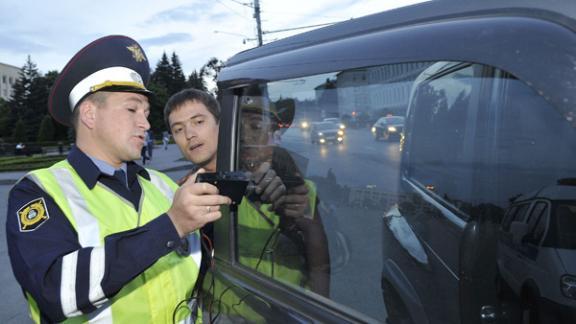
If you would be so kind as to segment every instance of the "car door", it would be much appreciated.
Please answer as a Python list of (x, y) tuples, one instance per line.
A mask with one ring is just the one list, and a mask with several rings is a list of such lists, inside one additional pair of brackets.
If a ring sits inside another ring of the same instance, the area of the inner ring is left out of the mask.
[[(222, 219), (214, 225), (215, 262), (204, 285), (209, 296), (204, 310), (210, 320), (227, 317), (231, 321), (274, 322), (476, 323), (499, 316), (495, 281), (497, 266), (497, 229), (513, 198), (575, 173), (567, 161), (573, 161), (574, 151), (570, 141), (575, 130), (563, 115), (571, 112), (575, 99), (568, 82), (572, 77), (570, 46), (576, 38), (571, 28), (519, 11), (509, 16), (499, 9), (451, 7), (427, 3), (426, 12), (412, 15), (410, 10), (354, 21), (236, 55), (221, 72), (219, 96), (223, 111), (219, 136), (218, 169), (225, 171), (250, 171), (253, 175), (263, 166), (271, 166), (294, 200), (292, 216), (249, 191), (237, 211), (224, 211)], [(345, 144), (336, 146), (310, 146), (310, 134), (291, 127), (275, 130), (273, 121), (282, 120), (284, 125), (305, 118), (316, 122), (329, 115), (345, 120), (363, 120), (347, 131)], [(387, 115), (406, 116), (405, 140), (399, 142), (375, 142), (368, 125)], [(537, 63), (547, 54), (557, 58), (545, 66)], [(454, 15), (446, 20), (446, 9)]]

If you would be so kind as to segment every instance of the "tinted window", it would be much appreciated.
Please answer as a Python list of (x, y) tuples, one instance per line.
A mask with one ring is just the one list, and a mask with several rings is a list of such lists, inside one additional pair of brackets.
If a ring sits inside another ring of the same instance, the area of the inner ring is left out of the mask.
[[(239, 262), (263, 275), (307, 293), (322, 295), (380, 321), (385, 321), (386, 313), (380, 286), (381, 265), (377, 257), (382, 255), (382, 216), (396, 203), (400, 152), (400, 141), (374, 142), (370, 128), (377, 120), (386, 115), (405, 115), (412, 82), (428, 63), (395, 66), (393, 70), (388, 66), (346, 71), (258, 85), (246, 89), (240, 100), (240, 117), (241, 123), (238, 162), (240, 169), (258, 173), (270, 165), (286, 185), (290, 202), (283, 207), (271, 211), (271, 206), (252, 194), (240, 207), (237, 221)], [(326, 130), (343, 132), (344, 143), (312, 144), (312, 132)], [(343, 131), (338, 123), (321, 122), (326, 118), (334, 118), (346, 126)], [(291, 122), (290, 128), (278, 128), (274, 125)], [(299, 127), (305, 121), (312, 125), (312, 130)]]
[(537, 202), (534, 206), (528, 218), (528, 230), (529, 232), (526, 238), (527, 241), (534, 244), (538, 244), (542, 238), (545, 230), (547, 220), (548, 206), (547, 202)]
[(479, 79), (474, 78), (474, 66), (458, 67), (434, 79), (425, 81), (415, 90), (412, 107), (414, 114), (413, 138), (410, 148), (410, 174), (412, 179), (440, 197), (462, 210), (469, 211), (469, 206), (465, 203), (470, 201), (472, 169), (470, 166), (473, 161), (472, 148), (474, 144), (475, 132), (475, 125), (469, 120), (469, 116), (473, 115), (476, 108), (476, 102), (471, 100), (474, 91), (479, 91), (480, 87)]
[(562, 203), (557, 205), (554, 211), (554, 215), (552, 216), (555, 221), (552, 225), (552, 229), (555, 239), (552, 239), (551, 245), (557, 248), (566, 249), (576, 249), (576, 204), (570, 202)]
[[(238, 119), (240, 127), (237, 160), (238, 169), (251, 172), (258, 181), (277, 175), (287, 190), (281, 203), (271, 201), (258, 192), (251, 192), (239, 208), (236, 221), (238, 263), (255, 273), (311, 297), (323, 296), (379, 321), (384, 321), (389, 313), (386, 307), (401, 307), (401, 287), (391, 270), (393, 265), (413, 287), (434, 323), (476, 320), (481, 305), (493, 305), (497, 294), (494, 279), (498, 271), (498, 226), (508, 232), (512, 221), (527, 222), (531, 240), (538, 241), (546, 234), (548, 209), (545, 204), (536, 203), (529, 220), (527, 214), (535, 198), (546, 188), (555, 188), (557, 179), (574, 177), (574, 130), (571, 119), (561, 114), (529, 87), (507, 73), (491, 67), (466, 63), (439, 62), (403, 64), (356, 69), (252, 85), (241, 90)], [(397, 138), (379, 141), (372, 126), (389, 115), (406, 122)], [(334, 123), (334, 132), (344, 141), (312, 141), (326, 117), (339, 120), (346, 128)], [(258, 313), (245, 299), (238, 295), (228, 301), (239, 314)], [(462, 310), (460, 318), (456, 308), (469, 302), (472, 311)], [(565, 235), (559, 241), (572, 243), (572, 236)], [(567, 228), (572, 218), (563, 217)], [(507, 245), (515, 243), (508, 235)]]

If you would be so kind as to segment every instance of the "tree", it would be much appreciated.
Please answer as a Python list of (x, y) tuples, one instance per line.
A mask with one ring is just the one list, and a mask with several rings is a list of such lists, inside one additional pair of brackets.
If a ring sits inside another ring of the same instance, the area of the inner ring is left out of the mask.
[(186, 83), (186, 87), (188, 88), (192, 88), (204, 91), (207, 91), (207, 88), (205, 82), (200, 74), (195, 69), (190, 75)]
[(9, 131), (13, 128), (11, 126), (15, 124), (11, 122), (10, 117), (10, 108), (7, 102), (0, 98), (0, 138), (5, 138), (10, 136), (11, 135)]
[(179, 58), (174, 51), (171, 58), (171, 79), (168, 88), (170, 95), (172, 95), (182, 90), (186, 85), (186, 81)]
[(157, 64), (156, 68), (151, 76), (151, 81), (158, 86), (168, 90), (171, 83), (172, 73), (172, 68), (167, 56), (164, 52), (161, 59)]
[[(24, 141), (34, 141), (37, 137), (39, 128), (42, 121), (42, 117), (46, 114), (49, 91), (58, 75), (58, 72), (52, 71), (43, 76), (39, 72), (34, 62), (32, 61), (29, 55), (26, 62), (21, 69), (19, 78), (14, 85), (13, 94), (8, 104), (9, 108), (8, 112), (8, 116), (2, 115), (1, 125), (13, 125), (19, 120), (23, 122)], [(1, 136), (8, 136), (10, 131), (2, 126)], [(62, 137), (60, 133), (66, 133), (61, 131), (57, 133)]]
[(150, 114), (148, 118), (152, 129), (154, 133), (158, 134), (166, 129), (164, 121), (163, 114), (164, 106), (168, 99), (169, 95), (166, 88), (161, 85), (154, 82), (150, 82), (147, 87), (151, 91), (155, 94), (150, 99)]
[(19, 119), (14, 126), (12, 136), (14, 142), (25, 142), (26, 140), (26, 131), (25, 126), (26, 128), (24, 121), (21, 119)]
[[(9, 114), (7, 118), (7, 122), (9, 125), (13, 125), (19, 120), (23, 120), (25, 112), (28, 107), (28, 99), (32, 80), (38, 76), (38, 71), (30, 56), (29, 55), (26, 62), (19, 72), (19, 77), (14, 84), (12, 95), (8, 103), (9, 107)], [(12, 136), (15, 130), (12, 129)], [(5, 131), (9, 131), (10, 128)]]
[(52, 141), (54, 138), (54, 126), (52, 120), (50, 116), (46, 114), (42, 120), (38, 133), (37, 141), (39, 142), (43, 142)]
[[(220, 71), (224, 66), (224, 62), (220, 60), (215, 57), (213, 57), (201, 68), (200, 73), (200, 74), (204, 79), (205, 77), (209, 78), (209, 81), (215, 85), (217, 81), (218, 75)], [(217, 93), (217, 89), (218, 88), (214, 87), (211, 92), (215, 94)]]

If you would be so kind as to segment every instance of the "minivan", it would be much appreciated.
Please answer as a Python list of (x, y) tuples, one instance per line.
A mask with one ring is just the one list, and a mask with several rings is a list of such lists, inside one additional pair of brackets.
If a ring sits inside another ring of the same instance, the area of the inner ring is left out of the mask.
[[(237, 210), (223, 210), (223, 217), (214, 224), (212, 237), (214, 260), (210, 264), (204, 282), (203, 314), (206, 322), (335, 323), (575, 323), (573, 267), (537, 263), (539, 268), (556, 267), (555, 275), (534, 280), (551, 293), (527, 294), (528, 289), (513, 283), (506, 287), (509, 278), (520, 278), (526, 268), (507, 261), (514, 251), (505, 252), (508, 233), (502, 221), (522, 204), (532, 204), (536, 201), (518, 199), (536, 191), (557, 186), (559, 180), (576, 177), (576, 3), (569, 1), (433, 1), (355, 19), (270, 43), (232, 56), (218, 75), (219, 99), (222, 108), (218, 153), (218, 170), (254, 172), (260, 166), (271, 167), (286, 185), (284, 202), (274, 207), (249, 194)], [(345, 145), (313, 145), (299, 122), (318, 121), (327, 116), (337, 116), (347, 126)], [(371, 127), (381, 116), (405, 117), (401, 141), (374, 141)], [(555, 262), (574, 252), (575, 235), (565, 233), (566, 248), (550, 250), (551, 257), (541, 262)], [(516, 252), (534, 253), (536, 246), (522, 247), (522, 238), (516, 238)], [(258, 128), (247, 128), (243, 122), (247, 115), (258, 120)], [(257, 115), (243, 104), (248, 101), (261, 103)], [(518, 233), (528, 232), (518, 223), (511, 222)], [(290, 125), (277, 132), (273, 125)]]

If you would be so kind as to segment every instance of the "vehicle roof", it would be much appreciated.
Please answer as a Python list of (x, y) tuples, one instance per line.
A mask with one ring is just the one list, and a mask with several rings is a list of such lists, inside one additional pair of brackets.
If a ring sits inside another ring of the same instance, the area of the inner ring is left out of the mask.
[(573, 30), (576, 25), (572, 19), (576, 17), (576, 3), (569, 0), (486, 0), (482, 1), (431, 1), (382, 12), (350, 20), (275, 41), (256, 48), (240, 52), (228, 60), (227, 67), (260, 57), (339, 39), (346, 38), (359, 34), (373, 31), (389, 29), (418, 24), (468, 17), (491, 16), (508, 16), (513, 15), (538, 17), (554, 21), (565, 25)]
[(515, 199), (515, 203), (517, 203), (537, 199), (562, 200), (576, 200), (576, 186), (572, 185), (554, 185), (545, 187), (535, 192), (520, 196)]
[[(472, 62), (490, 65), (508, 71), (528, 84), (554, 104), (561, 106), (572, 106), (576, 104), (576, 91), (572, 91), (576, 84), (576, 33), (576, 1), (558, 0), (540, 1), (524, 0), (490, 1), (434, 1), (401, 8), (348, 21), (280, 40), (236, 55), (229, 60), (219, 74), (219, 86), (224, 89), (259, 81), (273, 81), (293, 78), (309, 75), (384, 64), (429, 61), (453, 61)], [(548, 58), (544, 65), (542, 57)]]
[(332, 126), (337, 128), (339, 127), (336, 123), (329, 121), (323, 121), (321, 122), (314, 122), (313, 121), (312, 126)]

